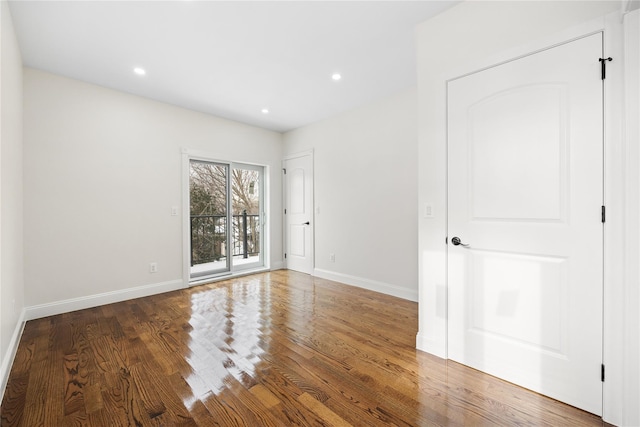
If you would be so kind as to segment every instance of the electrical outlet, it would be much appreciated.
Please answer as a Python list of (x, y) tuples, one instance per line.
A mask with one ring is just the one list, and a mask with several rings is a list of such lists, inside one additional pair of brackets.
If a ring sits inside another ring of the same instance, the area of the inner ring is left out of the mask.
[(335, 262), (335, 255), (334, 253), (330, 253), (330, 260), (331, 262)]
[(149, 272), (152, 273), (156, 273), (158, 270), (158, 266), (156, 262), (153, 262), (149, 264)]
[(171, 215), (173, 216), (177, 216), (178, 214), (178, 206), (172, 206), (171, 211)]

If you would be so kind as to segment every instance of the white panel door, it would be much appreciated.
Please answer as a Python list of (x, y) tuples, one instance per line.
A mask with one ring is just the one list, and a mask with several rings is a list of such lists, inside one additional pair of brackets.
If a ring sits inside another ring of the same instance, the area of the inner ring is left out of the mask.
[(449, 153), (448, 176), (448, 286), (449, 292), (448, 355), (452, 359), (599, 415), (602, 411), (602, 386), (600, 374), (602, 354), (603, 225), (601, 219), (603, 192), (603, 92), (599, 59), (602, 55), (602, 34), (595, 34), (448, 82), (448, 135)]
[(312, 275), (313, 267), (312, 217), (313, 209), (313, 159), (311, 155), (306, 155), (289, 159), (284, 162), (285, 168), (285, 219), (286, 241), (286, 260), (287, 268)]

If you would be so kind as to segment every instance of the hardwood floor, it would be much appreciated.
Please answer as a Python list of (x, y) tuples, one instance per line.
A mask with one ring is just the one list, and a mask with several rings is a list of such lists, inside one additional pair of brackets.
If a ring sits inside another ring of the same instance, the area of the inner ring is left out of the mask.
[(255, 426), (363, 426), (502, 425), (603, 426), (602, 419), (463, 366), (415, 350), (418, 304), (289, 271), (277, 271), (45, 318), (27, 322), (1, 407), (1, 426)]

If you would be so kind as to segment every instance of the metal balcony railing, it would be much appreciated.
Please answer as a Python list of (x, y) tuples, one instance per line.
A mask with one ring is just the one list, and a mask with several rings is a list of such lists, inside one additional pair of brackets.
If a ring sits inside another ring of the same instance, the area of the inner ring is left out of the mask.
[[(227, 215), (190, 215), (191, 254), (191, 266), (200, 264), (225, 260), (228, 255), (227, 246)], [(260, 251), (260, 226), (258, 214), (247, 214), (245, 209), (242, 214), (232, 216), (232, 247), (231, 256), (242, 256), (242, 258), (258, 255)]]

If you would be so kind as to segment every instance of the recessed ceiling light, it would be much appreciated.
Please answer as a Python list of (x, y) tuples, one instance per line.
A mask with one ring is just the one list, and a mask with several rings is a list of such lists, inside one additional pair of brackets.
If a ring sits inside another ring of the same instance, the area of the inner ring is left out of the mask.
[(260, 111), (264, 114), (269, 114), (269, 110), (266, 108), (264, 108)]
[(341, 74), (337, 73), (333, 73), (335, 74), (331, 74), (333, 75), (331, 76), (334, 81), (338, 81), (341, 80), (342, 77)]
[(143, 68), (137, 67), (133, 69), (134, 73), (141, 76), (146, 74), (146, 72)]

